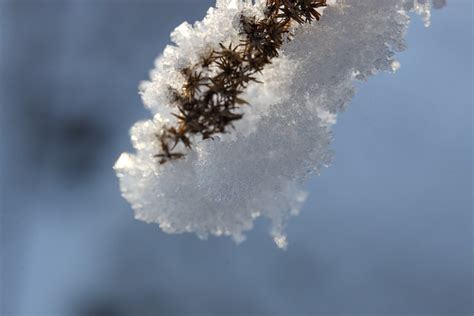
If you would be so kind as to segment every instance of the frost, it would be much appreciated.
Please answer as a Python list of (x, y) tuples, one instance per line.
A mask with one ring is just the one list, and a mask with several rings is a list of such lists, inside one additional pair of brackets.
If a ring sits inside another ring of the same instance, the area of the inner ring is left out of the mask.
[(168, 46), (157, 60), (150, 81), (142, 83), (140, 87), (143, 102), (154, 115), (153, 120), (136, 123), (131, 130), (131, 138), (136, 154), (121, 154), (115, 166), (123, 195), (132, 204), (136, 218), (151, 223), (158, 223), (162, 230), (169, 233), (193, 232), (203, 239), (209, 235), (230, 236), (238, 243), (245, 239), (245, 231), (251, 229), (255, 218), (264, 217), (271, 221), (271, 234), (278, 247), (284, 248), (288, 245), (284, 228), (290, 216), (297, 215), (307, 196), (300, 188), (310, 174), (317, 174), (331, 163), (331, 126), (336, 123), (338, 113), (343, 111), (355, 93), (355, 83), (382, 71), (395, 72), (401, 65), (394, 57), (395, 53), (405, 49), (404, 37), (409, 23), (409, 10), (420, 14), (428, 26), (432, 5), (439, 7), (444, 6), (444, 1), (410, 0), (363, 0), (329, 1), (321, 22), (302, 26), (295, 30), (294, 39), (284, 45), (282, 53), (258, 78), (263, 84), (251, 83), (244, 97), (251, 105), (244, 110), (244, 118), (235, 123), (235, 130), (211, 140), (193, 139), (195, 146), (184, 159), (160, 166), (154, 156), (159, 150), (156, 134), (165, 123), (174, 120), (168, 86), (180, 89), (185, 81), (179, 70), (197, 62), (202, 54), (216, 48), (218, 44), (239, 41), (239, 12), (261, 16), (265, 7), (265, 1), (218, 0), (215, 8), (210, 8), (204, 20), (193, 25), (184, 22), (170, 35), (176, 46)]

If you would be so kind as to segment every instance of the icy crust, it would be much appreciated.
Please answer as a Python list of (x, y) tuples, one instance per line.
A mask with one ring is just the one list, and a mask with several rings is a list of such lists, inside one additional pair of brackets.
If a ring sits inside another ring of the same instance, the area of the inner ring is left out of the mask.
[(144, 103), (155, 115), (153, 120), (136, 123), (130, 132), (135, 154), (123, 153), (115, 165), (123, 195), (132, 205), (137, 219), (152, 223), (158, 223), (163, 231), (170, 233), (192, 232), (202, 237), (227, 235), (239, 243), (245, 239), (244, 232), (251, 229), (255, 218), (264, 217), (271, 221), (271, 234), (278, 247), (285, 248), (287, 244), (284, 228), (289, 218), (298, 213), (307, 195), (300, 189), (303, 182), (310, 174), (317, 174), (331, 162), (331, 127), (356, 92), (354, 85), (357, 80), (364, 80), (380, 71), (395, 71), (400, 65), (394, 58), (395, 53), (405, 48), (404, 37), (409, 21), (407, 10), (414, 10), (428, 18), (431, 6), (429, 1), (373, 0), (329, 1), (330, 5), (325, 11), (321, 22), (303, 26), (295, 31), (294, 40), (285, 44), (282, 53), (261, 75), (262, 84), (251, 84), (244, 97), (251, 105), (245, 109), (243, 119), (236, 122), (234, 131), (207, 141), (194, 139), (195, 148), (183, 159), (160, 166), (153, 156), (159, 149), (155, 134), (166, 121), (173, 120), (167, 86), (181, 87), (183, 83), (179, 70), (198, 61), (202, 54), (222, 43), (239, 40), (238, 29), (238, 17), (242, 9), (246, 14), (261, 15), (264, 7), (264, 0), (254, 4), (245, 1), (219, 0), (216, 7), (209, 10), (206, 18), (192, 26), (185, 22), (173, 32), (172, 38), (177, 46), (168, 46), (157, 60), (150, 81), (140, 86)]

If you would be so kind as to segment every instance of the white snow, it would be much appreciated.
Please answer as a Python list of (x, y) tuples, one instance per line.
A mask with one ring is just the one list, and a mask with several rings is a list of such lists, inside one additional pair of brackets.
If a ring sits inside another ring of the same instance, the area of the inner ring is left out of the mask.
[(235, 130), (211, 140), (194, 139), (194, 149), (182, 160), (159, 165), (153, 155), (159, 152), (155, 135), (164, 122), (175, 120), (167, 86), (179, 88), (184, 84), (179, 70), (200, 60), (199, 56), (223, 43), (238, 41), (238, 17), (240, 12), (261, 16), (265, 1), (218, 0), (215, 8), (210, 8), (205, 19), (192, 25), (184, 23), (173, 32), (171, 37), (176, 46), (168, 46), (156, 62), (150, 80), (141, 84), (140, 89), (144, 103), (155, 116), (153, 120), (138, 122), (131, 130), (131, 139), (136, 152), (132, 154), (123, 153), (115, 165), (123, 195), (132, 205), (136, 218), (151, 223), (158, 223), (165, 232), (172, 233), (192, 232), (205, 239), (209, 235), (230, 236), (238, 243), (245, 239), (244, 232), (251, 229), (255, 219), (262, 216), (271, 220), (271, 234), (278, 247), (284, 248), (288, 245), (284, 229), (289, 218), (298, 213), (307, 196), (301, 189), (302, 183), (312, 174), (317, 174), (331, 163), (331, 126), (337, 121), (337, 114), (345, 110), (355, 92), (355, 83), (382, 71), (395, 72), (400, 66), (393, 56), (405, 48), (404, 36), (409, 23), (408, 11), (415, 10), (429, 24), (431, 2), (419, 0), (332, 0), (321, 21), (299, 27), (292, 42), (286, 43), (281, 54), (263, 73), (260, 79), (264, 84), (253, 83), (248, 89), (244, 97), (251, 105), (245, 109), (243, 119), (235, 123)]

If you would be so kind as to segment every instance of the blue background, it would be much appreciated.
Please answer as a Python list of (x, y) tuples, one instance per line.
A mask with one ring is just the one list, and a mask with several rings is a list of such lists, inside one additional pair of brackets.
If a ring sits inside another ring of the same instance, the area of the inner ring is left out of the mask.
[(363, 84), (347, 112), (340, 116), (334, 132), (334, 164), (306, 185), (311, 194), (300, 216), (292, 219), (287, 230), (290, 242), (288, 251), (278, 250), (267, 235), (268, 223), (259, 220), (245, 243), (237, 247), (230, 239), (212, 238), (204, 242), (191, 235), (166, 235), (157, 226), (133, 220), (131, 208), (121, 197), (112, 165), (122, 151), (130, 151), (128, 129), (136, 120), (150, 117), (137, 95), (138, 82), (147, 78), (154, 59), (169, 41), (169, 33), (183, 21), (200, 20), (214, 1), (53, 1), (0, 1), (1, 237), (1, 315), (245, 315), (473, 315), (472, 145), (473, 67), (472, 1), (452, 0), (445, 9), (433, 12), (433, 25), (426, 30), (419, 18), (414, 18), (407, 39), (409, 50), (398, 55), (402, 67), (396, 75), (382, 74)]

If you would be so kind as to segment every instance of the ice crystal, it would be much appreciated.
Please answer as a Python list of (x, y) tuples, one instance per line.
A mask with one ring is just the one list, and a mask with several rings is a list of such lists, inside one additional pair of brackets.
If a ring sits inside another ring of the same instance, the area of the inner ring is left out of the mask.
[(355, 93), (355, 83), (382, 71), (395, 72), (400, 66), (394, 55), (405, 48), (404, 36), (409, 23), (408, 11), (420, 13), (428, 26), (432, 4), (436, 7), (444, 5), (443, 1), (412, 0), (330, 0), (320, 22), (298, 26), (293, 29), (293, 40), (284, 44), (280, 53), (258, 76), (258, 82), (251, 82), (242, 96), (250, 105), (243, 109), (243, 118), (234, 122), (235, 129), (211, 139), (192, 138), (194, 146), (183, 159), (160, 165), (155, 156), (160, 149), (157, 133), (166, 124), (175, 122), (170, 87), (179, 90), (186, 82), (181, 70), (197, 63), (202, 56), (224, 44), (239, 41), (241, 15), (261, 17), (265, 14), (266, 1), (218, 0), (215, 8), (210, 8), (204, 20), (193, 25), (182, 23), (170, 36), (175, 45), (167, 47), (157, 60), (150, 80), (141, 84), (140, 89), (144, 103), (154, 115), (153, 119), (136, 123), (130, 132), (135, 154), (123, 153), (115, 164), (123, 196), (131, 203), (137, 219), (152, 223), (158, 223), (163, 231), (170, 233), (194, 232), (202, 239), (209, 235), (230, 236), (239, 243), (245, 239), (244, 232), (252, 228), (255, 218), (265, 217), (271, 220), (271, 234), (278, 247), (285, 248), (288, 241), (283, 229), (290, 216), (297, 215), (307, 195), (301, 189), (302, 183), (312, 174), (317, 174), (331, 163), (331, 127), (336, 121), (338, 113), (343, 111)]

